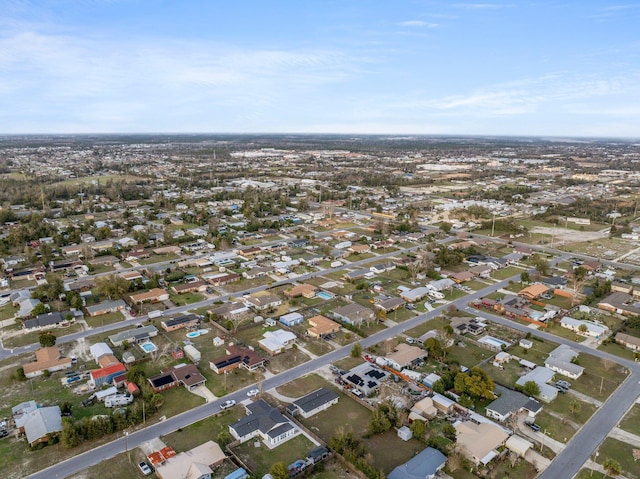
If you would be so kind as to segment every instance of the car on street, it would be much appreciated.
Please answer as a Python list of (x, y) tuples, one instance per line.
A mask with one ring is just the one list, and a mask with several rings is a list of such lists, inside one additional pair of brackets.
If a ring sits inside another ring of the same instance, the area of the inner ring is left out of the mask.
[(255, 397), (260, 393), (259, 389), (251, 389), (251, 390), (247, 392), (247, 396), (250, 397)]
[(538, 424), (530, 422), (525, 422), (526, 425), (531, 429), (536, 432), (540, 431), (541, 427)]
[(152, 472), (151, 468), (149, 466), (146, 462), (141, 462), (137, 464), (141, 472), (146, 476), (146, 475), (150, 475)]
[(234, 400), (228, 400), (226, 401), (220, 405), (221, 410), (224, 410), (233, 407), (236, 403), (236, 401)]

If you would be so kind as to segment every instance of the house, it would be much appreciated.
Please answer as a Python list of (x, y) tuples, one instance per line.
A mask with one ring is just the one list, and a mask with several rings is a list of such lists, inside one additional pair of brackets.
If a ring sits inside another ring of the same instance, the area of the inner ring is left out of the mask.
[(148, 340), (152, 337), (157, 336), (158, 330), (155, 326), (151, 325), (130, 329), (119, 332), (109, 336), (109, 340), (115, 347), (120, 346), (125, 342), (132, 344), (137, 344)]
[(503, 368), (503, 366), (509, 362), (512, 356), (508, 353), (503, 351), (500, 351), (495, 355), (492, 363), (494, 367)]
[(101, 357), (107, 355), (113, 355), (113, 352), (109, 346), (103, 342), (99, 342), (101, 343), (96, 343), (90, 346), (90, 353), (93, 359), (98, 362)]
[(333, 318), (358, 327), (363, 321), (369, 322), (375, 318), (375, 313), (370, 309), (362, 306), (357, 303), (352, 303), (339, 307), (332, 311)]
[(349, 252), (356, 254), (370, 253), (371, 247), (367, 244), (353, 244), (348, 248), (347, 248)]
[(224, 303), (214, 308), (207, 311), (207, 313), (215, 315), (223, 319), (230, 320), (238, 319), (250, 312), (250, 309), (242, 302), (238, 301), (236, 302), (230, 302)]
[(523, 410), (529, 411), (529, 417), (534, 417), (542, 410), (542, 405), (536, 401), (519, 392), (511, 390), (497, 384), (494, 392), (500, 396), (485, 407), (487, 417), (503, 422), (513, 415)]
[(194, 327), (200, 324), (200, 316), (192, 313), (190, 313), (171, 318), (165, 319), (161, 321), (161, 325), (164, 330), (168, 332), (174, 331), (180, 329)]
[(521, 437), (514, 434), (506, 441), (505, 445), (507, 449), (515, 454), (520, 457), (525, 457), (528, 451), (533, 448), (533, 444), (529, 441)]
[(35, 353), (36, 358), (35, 362), (24, 363), (22, 366), (24, 373), (27, 378), (32, 378), (42, 375), (46, 371), (53, 372), (71, 368), (72, 362), (71, 358), (62, 357), (57, 346), (38, 348)]
[(274, 268), (270, 266), (266, 267), (256, 267), (252, 268), (248, 271), (242, 272), (242, 276), (247, 279), (254, 279), (264, 277), (274, 272)]
[(463, 272), (459, 272), (451, 274), (450, 277), (453, 281), (459, 284), (473, 280), (475, 277), (475, 275), (469, 271), (461, 271)]
[(568, 316), (566, 316), (561, 319), (560, 324), (562, 327), (573, 331), (577, 333), (597, 338), (602, 338), (610, 333), (610, 329), (603, 324), (591, 321), (574, 319)]
[(486, 465), (499, 454), (496, 450), (505, 443), (509, 436), (502, 428), (492, 423), (486, 422), (479, 423), (469, 420), (457, 422), (454, 426), (457, 432), (456, 441), (462, 454), (476, 465)]
[(295, 342), (296, 336), (293, 332), (285, 331), (279, 328), (278, 330), (265, 332), (262, 339), (258, 341), (258, 344), (271, 355), (277, 355), (292, 347), (294, 342)]
[(534, 283), (524, 288), (518, 292), (518, 296), (524, 297), (526, 299), (530, 301), (538, 298), (547, 292), (549, 288), (545, 285), (540, 283)]
[(258, 293), (254, 293), (250, 295), (244, 299), (245, 303), (248, 307), (252, 307), (258, 311), (262, 311), (267, 310), (272, 308), (276, 308), (282, 304), (282, 300), (274, 294), (262, 291)]
[(187, 451), (178, 453), (178, 454), (167, 459), (154, 467), (156, 474), (159, 479), (210, 479), (213, 475), (213, 469), (221, 464), (226, 459), (226, 455), (217, 443), (210, 440)]
[(293, 312), (280, 316), (279, 321), (284, 325), (288, 327), (292, 327), (303, 322), (304, 318), (301, 313)]
[(599, 302), (597, 306), (598, 308), (606, 311), (613, 312), (627, 316), (632, 315), (640, 315), (640, 308), (635, 301), (632, 295), (620, 292), (614, 292)]
[(388, 475), (388, 479), (432, 479), (437, 477), (438, 472), (443, 469), (447, 461), (447, 457), (435, 448), (428, 447), (416, 455), (407, 462), (397, 467)]
[(105, 367), (90, 371), (89, 376), (89, 381), (94, 387), (99, 388), (104, 384), (108, 384), (112, 382), (114, 378), (126, 372), (126, 367), (122, 363), (118, 362), (117, 363), (111, 364)]
[(295, 298), (301, 296), (309, 299), (314, 297), (318, 288), (309, 284), (302, 283), (295, 286), (289, 289), (284, 291), (284, 295), (288, 298)]
[(23, 320), (24, 328), (28, 330), (37, 329), (59, 327), (57, 326), (67, 325), (71, 319), (75, 319), (73, 312), (69, 311), (65, 312), (52, 312), (41, 314), (32, 319)]
[(375, 274), (369, 270), (370, 269), (364, 269), (360, 269), (343, 274), (343, 278), (348, 281), (355, 281), (366, 278), (372, 278)]
[(192, 282), (178, 284), (171, 286), (171, 291), (175, 294), (197, 293), (201, 293), (207, 291), (208, 285), (205, 281), (201, 280), (197, 280)]
[(562, 344), (548, 354), (549, 355), (545, 361), (545, 366), (555, 372), (573, 379), (576, 379), (581, 376), (584, 371), (584, 368), (571, 362), (580, 354), (567, 345)]
[(374, 265), (369, 268), (372, 273), (377, 274), (382, 274), (393, 270), (396, 269), (396, 265), (394, 263), (388, 262), (383, 263)]
[(226, 355), (214, 359), (210, 361), (210, 368), (218, 374), (222, 374), (239, 367), (245, 368), (250, 371), (253, 371), (261, 367), (265, 364), (266, 360), (260, 356), (253, 350), (248, 348), (235, 345), (231, 345), (226, 348)]
[(154, 288), (149, 291), (131, 295), (129, 297), (132, 304), (140, 304), (148, 302), (160, 302), (165, 301), (169, 299), (169, 293), (165, 290), (161, 288)]
[(347, 373), (342, 375), (342, 379), (360, 391), (363, 395), (368, 396), (379, 389), (381, 381), (388, 377), (391, 374), (381, 369), (377, 366), (369, 362), (365, 362), (353, 368)]
[(119, 277), (128, 281), (132, 281), (141, 280), (144, 278), (140, 272), (134, 270), (132, 271), (127, 271), (119, 273), (118, 274)]
[(410, 366), (421, 360), (427, 356), (427, 351), (420, 347), (414, 346), (404, 343), (398, 344), (393, 352), (387, 354), (384, 359), (389, 366), (399, 371), (406, 367)]
[(387, 313), (394, 311), (406, 304), (404, 300), (400, 298), (394, 297), (391, 297), (375, 303), (374, 307), (383, 311)]
[(432, 419), (436, 417), (438, 411), (434, 405), (432, 397), (426, 397), (416, 402), (410, 410), (409, 420), (419, 420)]
[(431, 289), (427, 287), (419, 287), (412, 289), (404, 290), (400, 292), (400, 297), (407, 302), (412, 303), (418, 301), (428, 295)]
[(339, 396), (336, 392), (331, 389), (325, 387), (318, 389), (307, 395), (294, 401), (287, 409), (289, 411), (294, 415), (300, 414), (303, 418), (308, 418), (322, 411), (327, 409), (338, 402)]
[(300, 433), (300, 430), (285, 417), (285, 416), (262, 399), (245, 405), (247, 416), (234, 423), (229, 426), (229, 431), (233, 437), (243, 443), (258, 436), (268, 448), (274, 448), (290, 439)]
[(125, 302), (121, 299), (116, 300), (112, 300), (104, 301), (100, 303), (86, 307), (87, 313), (92, 317), (98, 316), (114, 312), (125, 310), (127, 306)]
[(540, 392), (538, 398), (548, 403), (556, 399), (558, 393), (558, 389), (548, 384), (552, 379), (554, 375), (554, 371), (546, 367), (535, 367), (516, 380), (516, 385), (520, 386), (524, 386), (527, 382), (532, 381), (538, 385)]
[(59, 406), (43, 407), (39, 408), (33, 401), (33, 407), (26, 407), (18, 417), (14, 416), (16, 427), (20, 432), (25, 434), (28, 442), (30, 446), (35, 446), (36, 444), (48, 442), (51, 438), (62, 431), (62, 426), (61, 411)]
[(340, 331), (340, 325), (337, 323), (321, 315), (317, 315), (307, 320), (310, 326), (307, 330), (308, 335), (313, 338), (321, 338), (327, 335), (335, 333)]
[(206, 379), (199, 371), (196, 365), (182, 363), (176, 365), (169, 369), (164, 371), (157, 375), (147, 379), (153, 390), (156, 393), (175, 387), (182, 385), (188, 390), (192, 390), (205, 383)]
[(623, 333), (617, 333), (615, 337), (616, 342), (621, 345), (628, 349), (635, 351), (640, 351), (640, 338)]

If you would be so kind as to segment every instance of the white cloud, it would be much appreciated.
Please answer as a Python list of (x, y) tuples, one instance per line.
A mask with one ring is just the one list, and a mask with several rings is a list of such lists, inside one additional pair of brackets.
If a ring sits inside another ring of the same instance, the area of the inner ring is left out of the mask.
[(411, 20), (409, 21), (399, 22), (399, 26), (405, 27), (416, 28), (435, 28), (439, 26), (437, 23), (432, 23), (419, 20)]

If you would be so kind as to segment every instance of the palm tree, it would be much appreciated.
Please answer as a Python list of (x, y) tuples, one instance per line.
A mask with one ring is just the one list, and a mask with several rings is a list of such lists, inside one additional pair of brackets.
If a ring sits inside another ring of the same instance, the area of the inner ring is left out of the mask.
[(621, 467), (618, 461), (610, 458), (603, 462), (603, 467), (607, 476), (616, 477), (621, 473)]

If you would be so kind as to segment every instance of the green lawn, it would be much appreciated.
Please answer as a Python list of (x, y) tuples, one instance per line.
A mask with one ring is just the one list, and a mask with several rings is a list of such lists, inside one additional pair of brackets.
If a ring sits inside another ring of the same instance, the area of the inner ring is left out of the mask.
[(605, 475), (601, 473), (587, 468), (582, 468), (579, 472), (575, 477), (575, 479), (604, 479)]
[(363, 437), (367, 431), (369, 418), (371, 413), (368, 409), (355, 400), (340, 392), (340, 397), (338, 403), (323, 411), (309, 418), (300, 418), (301, 422), (327, 443), (332, 435), (341, 428), (346, 428), (352, 431), (356, 437)]
[(9, 304), (6, 305), (0, 308), (0, 320), (12, 319), (19, 310), (19, 307), (14, 306), (9, 303)]
[(635, 404), (620, 423), (620, 428), (626, 431), (634, 434), (640, 436), (640, 405)]
[(209, 440), (215, 441), (219, 433), (223, 431), (228, 431), (228, 426), (246, 415), (243, 407), (236, 406), (209, 417), (208, 418), (173, 432), (167, 435), (162, 438), (164, 442), (178, 452), (187, 451)]
[(394, 468), (406, 462), (426, 447), (420, 441), (413, 439), (405, 442), (399, 438), (395, 429), (392, 429), (382, 434), (379, 434), (363, 440), (368, 451), (372, 454), (373, 460), (373, 465), (378, 469), (382, 470), (385, 474), (389, 474)]
[(297, 379), (275, 389), (280, 393), (288, 397), (296, 398), (301, 397), (314, 391), (320, 388), (329, 386), (326, 380), (317, 374), (311, 374), (304, 376)]
[(524, 270), (520, 268), (513, 266), (509, 266), (502, 269), (495, 271), (491, 274), (492, 278), (502, 280), (509, 278), (513, 276), (520, 275)]
[(186, 293), (177, 295), (173, 294), (170, 294), (170, 300), (177, 306), (183, 306), (189, 304), (195, 303), (203, 300), (204, 296), (201, 294), (188, 292), (190, 293)]
[(118, 322), (123, 320), (124, 318), (121, 312), (115, 312), (93, 317), (89, 315), (85, 316), (85, 320), (89, 326), (93, 328)]
[(583, 375), (578, 379), (572, 382), (574, 389), (602, 401), (606, 399), (627, 377), (627, 370), (623, 367), (612, 361), (581, 353), (579, 356), (579, 364), (585, 368)]
[(630, 479), (640, 479), (640, 467), (637, 462), (634, 461), (632, 453), (634, 448), (633, 446), (613, 438), (608, 437), (599, 447), (598, 450), (599, 454), (597, 458), (597, 463), (602, 464), (608, 459), (612, 459), (617, 461), (621, 465), (622, 475)]
[[(24, 333), (9, 337), (6, 337), (3, 341), (4, 348), (15, 348), (32, 344), (38, 342), (40, 331), (34, 331), (32, 332)], [(61, 336), (70, 334), (81, 331), (83, 327), (79, 324), (75, 323), (67, 327), (63, 327), (46, 330), (51, 332), (56, 336)]]
[(604, 351), (615, 355), (628, 360), (634, 360), (635, 358), (634, 351), (614, 342), (606, 342), (598, 345), (598, 350)]
[(266, 474), (274, 463), (282, 461), (287, 465), (300, 458), (304, 458), (310, 450), (316, 446), (305, 436), (301, 434), (273, 449), (269, 449), (261, 442), (259, 447), (255, 447), (255, 441), (251, 440), (238, 446), (234, 447), (234, 451), (249, 468), (255, 477), (261, 477)]

